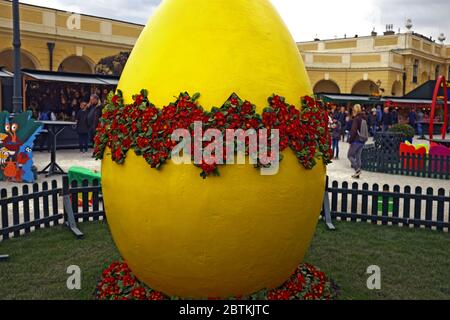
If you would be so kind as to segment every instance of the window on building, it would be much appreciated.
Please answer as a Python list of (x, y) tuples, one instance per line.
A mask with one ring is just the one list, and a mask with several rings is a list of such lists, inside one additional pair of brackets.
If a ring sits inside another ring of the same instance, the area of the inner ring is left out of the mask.
[(415, 59), (414, 62), (413, 69), (413, 73), (412, 82), (414, 83), (418, 83), (418, 78), (419, 64), (419, 60)]
[(437, 65), (435, 69), (435, 79), (437, 80), (440, 75), (440, 65)]

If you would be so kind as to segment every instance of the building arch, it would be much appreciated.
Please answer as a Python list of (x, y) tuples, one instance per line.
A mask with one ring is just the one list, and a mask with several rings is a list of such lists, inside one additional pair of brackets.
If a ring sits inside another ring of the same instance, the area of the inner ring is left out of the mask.
[(400, 81), (394, 81), (393, 86), (392, 84), (392, 89), (391, 93), (393, 97), (394, 96), (398, 97), (403, 96), (403, 91), (402, 82)]
[(356, 82), (352, 88), (352, 94), (361, 95), (371, 95), (378, 94), (378, 87), (376, 83), (374, 81), (370, 80), (361, 80), (357, 82)]
[(313, 90), (315, 94), (321, 93), (336, 94), (340, 94), (341, 90), (337, 83), (331, 80), (326, 80), (325, 79), (318, 81), (315, 85)]
[[(21, 69), (30, 69), (34, 70), (39, 69), (40, 64), (37, 58), (32, 54), (25, 50), (21, 49)], [(0, 67), (5, 67), (6, 70), (13, 72), (14, 70), (14, 53), (13, 49), (9, 48), (0, 52)]]
[(81, 73), (91, 74), (94, 73), (94, 68), (95, 64), (91, 59), (86, 56), (79, 56), (74, 55), (66, 57), (59, 65), (58, 70), (58, 71), (62, 72)]

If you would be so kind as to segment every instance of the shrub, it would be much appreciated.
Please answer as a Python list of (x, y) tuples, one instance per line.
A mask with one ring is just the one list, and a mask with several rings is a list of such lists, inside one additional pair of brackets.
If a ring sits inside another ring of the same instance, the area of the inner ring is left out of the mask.
[(393, 126), (392, 126), (389, 131), (389, 132), (396, 133), (402, 133), (406, 139), (410, 139), (414, 138), (415, 134), (415, 129), (411, 126), (407, 124), (398, 124)]

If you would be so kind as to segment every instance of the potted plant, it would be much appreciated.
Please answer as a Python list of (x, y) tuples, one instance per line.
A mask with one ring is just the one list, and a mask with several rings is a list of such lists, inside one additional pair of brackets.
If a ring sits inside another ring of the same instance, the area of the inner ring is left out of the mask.
[(395, 133), (399, 133), (403, 134), (404, 138), (404, 142), (408, 141), (409, 142), (412, 144), (413, 143), (413, 139), (415, 135), (415, 129), (411, 126), (407, 124), (399, 124), (392, 126), (389, 131), (390, 132)]

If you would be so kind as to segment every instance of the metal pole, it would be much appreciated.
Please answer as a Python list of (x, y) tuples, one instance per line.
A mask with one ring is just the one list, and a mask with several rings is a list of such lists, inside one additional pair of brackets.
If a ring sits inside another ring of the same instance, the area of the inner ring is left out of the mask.
[(48, 42), (47, 45), (49, 52), (49, 71), (53, 71), (53, 57), (54, 53), (55, 43), (51, 42)]
[(13, 18), (13, 37), (14, 59), (14, 82), (13, 105), (13, 109), (14, 113), (21, 113), (23, 108), (22, 86), (21, 75), (21, 51), (20, 28), (19, 1), (18, 0), (12, 0)]

